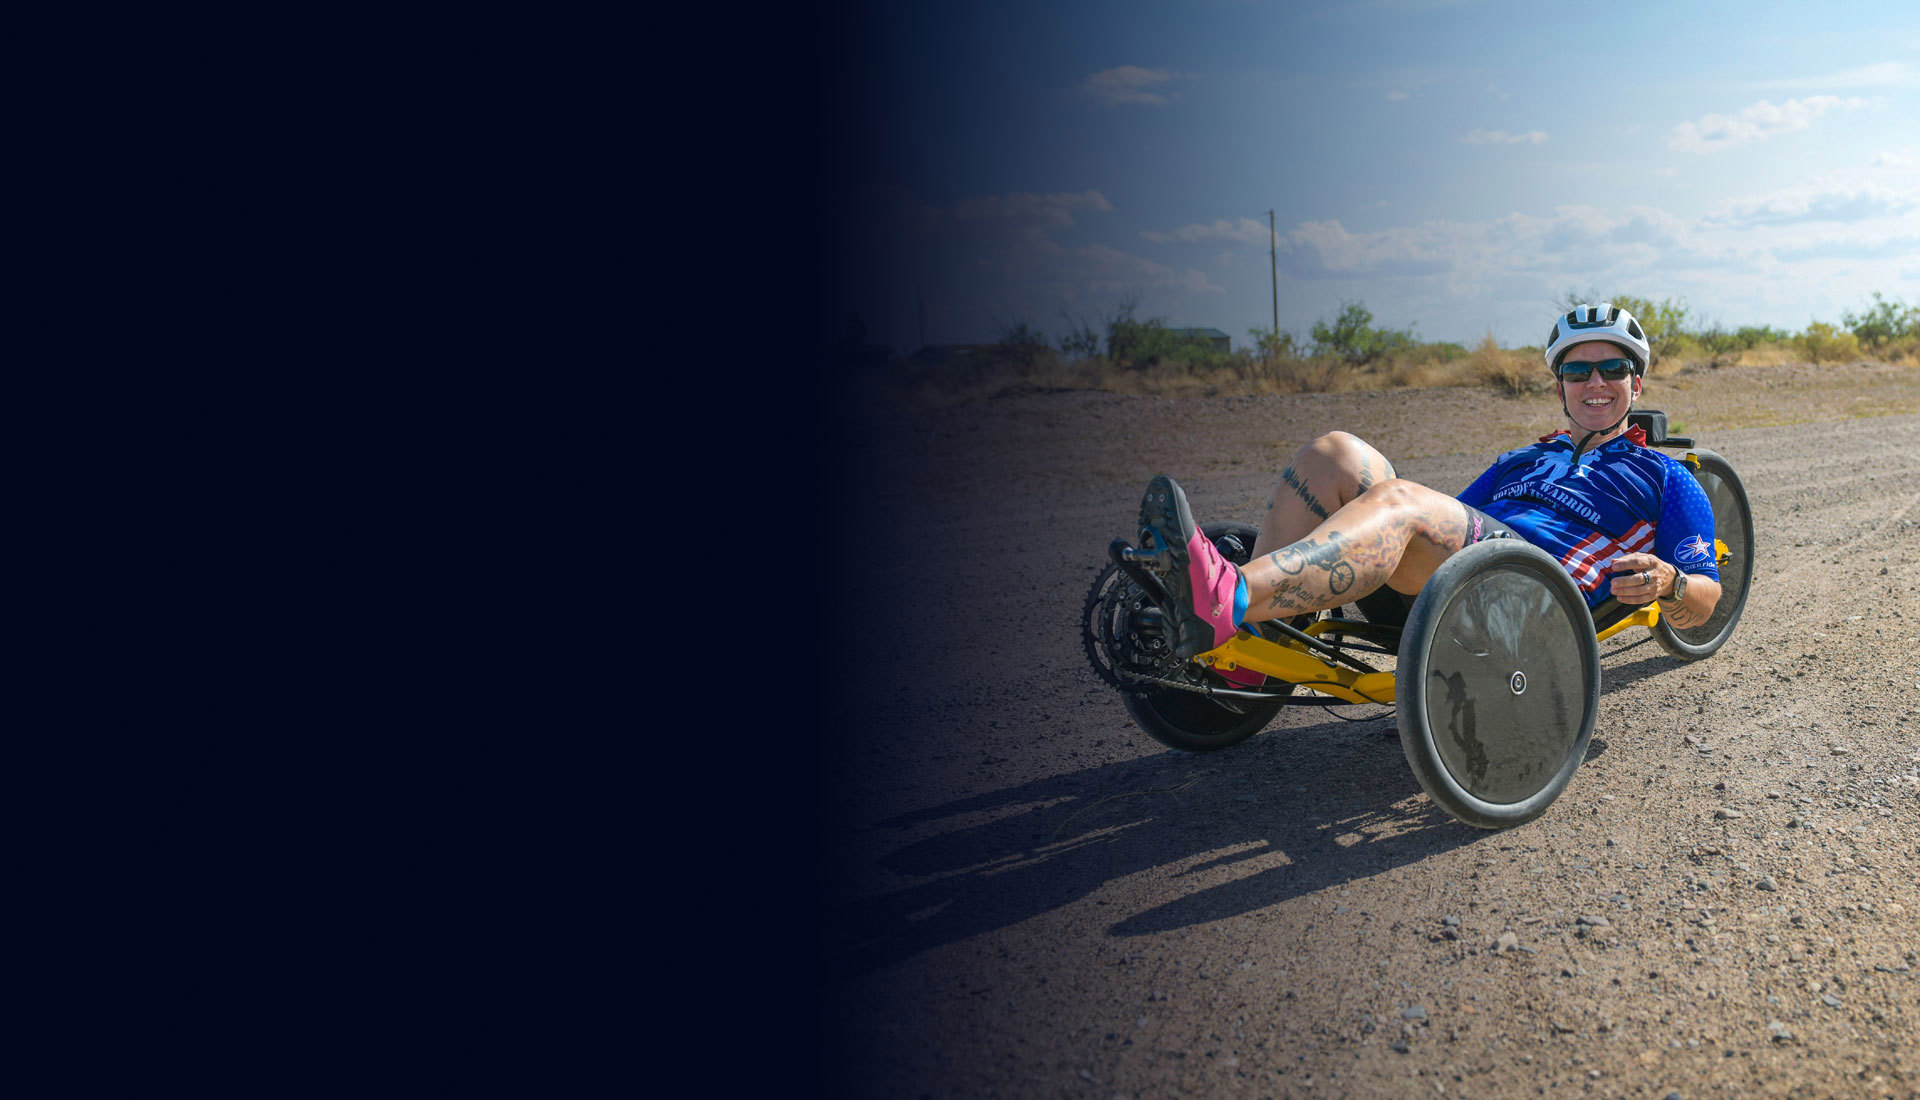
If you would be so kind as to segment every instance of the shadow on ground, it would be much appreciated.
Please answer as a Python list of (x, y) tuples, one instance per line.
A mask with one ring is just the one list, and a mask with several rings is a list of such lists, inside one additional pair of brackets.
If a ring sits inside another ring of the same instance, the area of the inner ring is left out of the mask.
[(1154, 932), (1246, 913), (1493, 835), (1454, 821), (1420, 796), (1388, 719), (1271, 730), (1228, 752), (1204, 755), (1168, 752), (978, 795), (876, 823), (870, 830), (908, 832), (964, 815), (994, 814), (991, 819), (913, 841), (880, 857), (880, 866), (899, 875), (930, 879), (898, 891), (838, 906), (827, 914), (829, 958), (836, 978), (867, 973), (940, 946), (1023, 921), (1083, 898), (1107, 882), (1159, 868), (1176, 880), (1279, 852), (1290, 862), (1119, 920), (1109, 931), (1116, 936)]
[[(838, 978), (867, 973), (947, 944), (1023, 921), (1085, 897), (1110, 881), (1157, 868), (1179, 879), (1279, 853), (1287, 862), (1116, 920), (1111, 935), (1148, 934), (1241, 915), (1496, 835), (1457, 822), (1426, 800), (1404, 759), (1388, 713), (1372, 719), (1271, 730), (1228, 752), (1202, 755), (1167, 752), (968, 797), (873, 824), (865, 832), (919, 833), (953, 819), (988, 816), (984, 823), (964, 824), (905, 844), (878, 858), (881, 868), (925, 882), (830, 909), (826, 922), (830, 967)], [(1606, 696), (1685, 665), (1655, 650), (1604, 665), (1603, 688)], [(1598, 737), (1589, 747), (1589, 763), (1607, 750)]]

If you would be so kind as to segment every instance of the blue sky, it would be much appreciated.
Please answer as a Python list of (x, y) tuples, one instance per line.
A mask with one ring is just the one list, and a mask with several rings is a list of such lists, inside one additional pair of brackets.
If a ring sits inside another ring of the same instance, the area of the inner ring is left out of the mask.
[(1599, 5), (1405, 0), (1318, 4), (1220, 3), (894, 4), (844, 9), (832, 63), (840, 154), (825, 165), (829, 191), (843, 201), (843, 280), (829, 287), (834, 329), (856, 311), (873, 339), (907, 351), (920, 344), (922, 300), (928, 343), (990, 341), (1005, 323), (1024, 320), (1057, 338), (1067, 314), (1095, 323), (1131, 295), (1141, 316), (1226, 330), (1240, 347), (1273, 317), (1267, 212), (1277, 226), (1280, 328), (1300, 334), (1350, 301), (1363, 301), (1381, 325), (1470, 344), (1490, 332), (1505, 346), (1540, 343), (1558, 299), (1571, 290), (1684, 300), (1701, 320), (1795, 328), (1867, 306), (1871, 292), (1920, 303), (1920, 5), (1905, 3)]

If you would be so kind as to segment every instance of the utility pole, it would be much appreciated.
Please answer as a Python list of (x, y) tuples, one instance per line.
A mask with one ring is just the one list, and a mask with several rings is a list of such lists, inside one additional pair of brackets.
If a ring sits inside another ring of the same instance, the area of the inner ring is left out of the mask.
[(1273, 294), (1273, 336), (1276, 342), (1279, 338), (1277, 302), (1277, 240), (1274, 223), (1274, 211), (1270, 209), (1269, 213), (1270, 221), (1270, 271), (1272, 276)]

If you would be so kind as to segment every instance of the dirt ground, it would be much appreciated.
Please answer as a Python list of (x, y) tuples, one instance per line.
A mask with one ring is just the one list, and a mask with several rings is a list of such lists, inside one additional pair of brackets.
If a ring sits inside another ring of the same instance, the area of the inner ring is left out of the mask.
[(1749, 490), (1758, 538), (1753, 586), (1737, 635), (1711, 660), (1677, 662), (1635, 630), (1603, 644), (1603, 692), (1592, 750), (1569, 788), (1541, 819), (1501, 833), (1468, 828), (1432, 805), (1405, 764), (1390, 708), (1286, 708), (1262, 734), (1222, 754), (1177, 754), (1140, 733), (1082, 656), (1077, 618), (1109, 538), (1132, 535), (1141, 489), (1159, 471), (1180, 479), (1199, 518), (1257, 521), (1288, 453), (1321, 431), (1344, 428), (1377, 443), (1406, 477), (1458, 493), (1493, 457), (1559, 426), (1554, 399), (1453, 390), (1298, 396), (1147, 398), (1085, 392), (1016, 394), (939, 411), (848, 400), (831, 424), (841, 515), (856, 517), (858, 575), (841, 575), (824, 923), (825, 1095), (840, 1097), (1149, 1097), (1920, 1096), (1920, 369), (1862, 364), (1730, 369), (1655, 379), (1643, 401), (1731, 461)]

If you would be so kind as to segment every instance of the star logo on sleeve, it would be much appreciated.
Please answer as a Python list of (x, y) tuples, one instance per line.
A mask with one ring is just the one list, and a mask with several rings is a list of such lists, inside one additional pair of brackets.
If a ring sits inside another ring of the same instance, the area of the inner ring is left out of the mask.
[(1682, 543), (1676, 550), (1678, 561), (1685, 563), (1702, 563), (1712, 560), (1713, 546), (1705, 540), (1703, 536), (1697, 534)]

